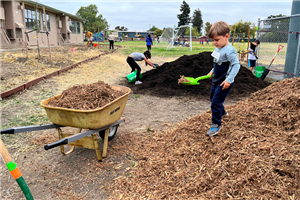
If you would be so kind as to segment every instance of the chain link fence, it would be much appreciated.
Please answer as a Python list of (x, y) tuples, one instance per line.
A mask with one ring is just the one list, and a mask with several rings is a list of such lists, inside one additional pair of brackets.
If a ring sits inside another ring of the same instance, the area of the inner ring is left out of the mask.
[(258, 47), (258, 58), (256, 65), (261, 66), (269, 67), (270, 64), (276, 53), (280, 44), (285, 47), (279, 51), (270, 68), (270, 71), (267, 77), (278, 80), (282, 80), (286, 78), (299, 77), (300, 75), (300, 34), (299, 36), (300, 28), (300, 15), (293, 15), (291, 16), (277, 18), (261, 20), (259, 18), (258, 22), (257, 39), (260, 40), (260, 44)]

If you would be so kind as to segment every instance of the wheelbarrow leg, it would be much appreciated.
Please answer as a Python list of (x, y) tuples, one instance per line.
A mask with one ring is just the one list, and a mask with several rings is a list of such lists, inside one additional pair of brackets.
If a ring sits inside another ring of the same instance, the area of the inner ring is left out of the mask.
[(103, 157), (105, 157), (107, 156), (107, 151), (108, 143), (109, 129), (111, 128), (109, 128), (105, 130), (105, 134), (103, 148), (103, 155), (102, 153)]
[(97, 138), (97, 134), (95, 132), (93, 135), (92, 133), (92, 137), (94, 144), (94, 148), (96, 153), (97, 159), (98, 161), (102, 161), (101, 153), (100, 150), (99, 143)]
[[(61, 152), (63, 155), (67, 155), (73, 152), (75, 148), (75, 146), (72, 146), (70, 150), (69, 151), (65, 153), (64, 150), (64, 146), (62, 145), (60, 145)], [(57, 128), (59, 135), (59, 139), (60, 139), (64, 138), (62, 132), (63, 131), (59, 128)], [(79, 129), (78, 133), (80, 133), (82, 129)]]

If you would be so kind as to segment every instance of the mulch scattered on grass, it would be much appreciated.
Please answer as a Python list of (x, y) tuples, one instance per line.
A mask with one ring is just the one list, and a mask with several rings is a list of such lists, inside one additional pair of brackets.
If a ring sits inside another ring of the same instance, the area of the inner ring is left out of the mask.
[(91, 110), (99, 108), (113, 101), (126, 93), (118, 90), (113, 89), (110, 85), (107, 84), (102, 81), (98, 81), (98, 82), (90, 84), (82, 85), (76, 85), (67, 89), (63, 91), (61, 97), (58, 99), (54, 99), (49, 102), (48, 105), (56, 107), (59, 107), (80, 110)]
[(207, 112), (189, 119), (164, 132), (157, 132), (141, 138), (135, 135), (128, 137), (127, 144), (120, 145), (119, 148), (135, 157), (137, 161), (135, 168), (129, 174), (115, 179), (113, 183), (108, 183), (106, 188), (110, 188), (114, 196), (126, 198), (137, 198), (166, 199), (277, 199), (296, 199), (300, 197), (300, 95), (300, 78), (294, 78), (275, 83), (268, 87), (251, 95), (248, 100), (226, 107), (229, 116), (223, 118), (223, 127), (218, 135), (210, 137), (206, 135), (211, 121), (211, 111)]
[[(155, 69), (142, 73), (143, 77), (141, 85), (136, 86), (131, 84), (126, 79), (125, 85), (131, 88), (134, 93), (141, 94), (146, 94), (160, 96), (209, 96), (211, 87), (211, 79), (208, 79), (199, 81), (200, 85), (194, 85), (196, 86), (178, 84), (178, 80), (182, 74), (186, 77), (194, 77), (194, 78), (206, 75), (209, 73), (213, 66), (213, 59), (210, 51), (192, 55), (189, 56), (185, 55), (172, 62), (168, 62)], [(271, 83), (261, 80), (253, 75), (252, 72), (242, 65), (235, 79), (234, 85), (230, 91), (229, 96), (248, 97), (252, 93), (262, 89), (270, 85)]]

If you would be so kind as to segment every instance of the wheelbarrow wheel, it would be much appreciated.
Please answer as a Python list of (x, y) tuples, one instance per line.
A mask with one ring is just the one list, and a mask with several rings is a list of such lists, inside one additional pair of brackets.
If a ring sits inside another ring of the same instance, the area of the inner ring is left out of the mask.
[[(108, 141), (112, 140), (115, 136), (118, 128), (118, 125), (114, 126), (113, 126), (109, 128), (109, 130)], [(99, 132), (100, 137), (104, 140), (105, 136), (105, 130)]]

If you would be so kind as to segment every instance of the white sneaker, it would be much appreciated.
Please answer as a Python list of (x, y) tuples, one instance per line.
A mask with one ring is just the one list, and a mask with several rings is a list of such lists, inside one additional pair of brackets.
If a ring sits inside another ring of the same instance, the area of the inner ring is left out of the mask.
[(137, 81), (136, 80), (135, 85), (142, 84), (142, 82), (141, 81)]

